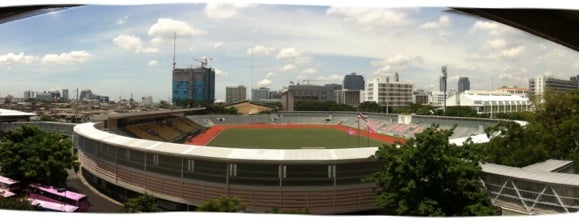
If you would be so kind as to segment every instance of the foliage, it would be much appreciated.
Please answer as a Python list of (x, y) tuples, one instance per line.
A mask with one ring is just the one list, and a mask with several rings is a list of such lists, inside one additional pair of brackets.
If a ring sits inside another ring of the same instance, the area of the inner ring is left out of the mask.
[(487, 137), (491, 138), (489, 142), (483, 145), (483, 152), (489, 162), (516, 167), (521, 167), (546, 160), (548, 157), (548, 153), (543, 144), (539, 143), (538, 136), (514, 121), (501, 121), (496, 126), (485, 129)]
[(166, 109), (167, 109), (171, 108), (171, 104), (169, 102), (165, 101), (160, 101), (159, 108)]
[(226, 108), (225, 105), (221, 104), (217, 104), (204, 102), (198, 102), (191, 100), (187, 100), (179, 102), (176, 103), (180, 106), (191, 108), (200, 107), (204, 107), (207, 109), (203, 110), (197, 111), (190, 113), (186, 113), (189, 115), (198, 115), (217, 114), (229, 114), (233, 115), (237, 114), (237, 110), (236, 109), (232, 107)]
[(0, 173), (6, 176), (20, 181), (24, 184), (32, 182), (38, 182), (58, 186), (65, 184), (67, 176), (66, 169), (71, 169), (78, 170), (79, 164), (76, 157), (72, 151), (72, 143), (69, 137), (58, 133), (44, 131), (34, 126), (24, 125), (13, 131), (3, 132), (0, 136), (0, 167)]
[(385, 106), (382, 106), (377, 103), (373, 101), (367, 101), (360, 103), (358, 107), (359, 111), (364, 112), (374, 112), (376, 113), (385, 112)]
[(541, 143), (549, 150), (549, 154), (551, 158), (562, 159), (575, 159), (579, 153), (579, 90), (564, 92), (552, 91), (548, 90), (543, 95), (544, 102), (535, 105), (538, 107), (536, 118), (531, 121), (529, 128), (532, 131), (539, 137)]
[(446, 107), (446, 111), (444, 113), (445, 116), (465, 117), (475, 117), (486, 118), (489, 116), (485, 114), (477, 114), (476, 110), (472, 109), (471, 107), (465, 106), (448, 106), (450, 107)]
[(30, 202), (23, 198), (0, 198), (0, 209), (13, 210), (35, 210), (35, 208)]
[(245, 210), (246, 206), (245, 204), (241, 202), (238, 198), (234, 197), (230, 197), (222, 196), (224, 197), (209, 200), (200, 205), (197, 209), (197, 211), (216, 212), (240, 212)]
[(468, 141), (461, 147), (449, 143), (448, 139), (454, 130), (440, 130), (434, 125), (402, 144), (384, 144), (376, 152), (374, 156), (383, 163), (383, 170), (368, 177), (367, 181), (375, 182), (378, 193), (376, 204), (382, 213), (398, 215), (429, 216), (459, 216), (482, 215), (492, 215), (494, 211), (490, 204), (489, 196), (480, 186), (479, 178), (482, 174), (482, 170), (479, 164), (482, 160), (481, 156), (472, 149), (472, 142)]
[(122, 212), (133, 213), (154, 212), (159, 212), (162, 210), (157, 206), (157, 201), (155, 197), (149, 194), (146, 193), (137, 197), (128, 199), (127, 201), (123, 203), (123, 207), (119, 210)]
[(336, 102), (332, 101), (323, 101), (319, 102), (315, 101), (300, 101), (295, 103), (295, 110), (298, 111), (355, 111), (355, 108), (353, 106), (345, 104), (337, 104)]
[(265, 211), (265, 213), (282, 214), (310, 214), (309, 210), (308, 209), (294, 210), (289, 210), (283, 211), (276, 207), (273, 208), (269, 210)]
[(45, 116), (41, 116), (39, 120), (40, 121), (56, 122), (58, 121), (57, 118), (56, 118), (53, 116), (49, 116), (43, 115)]

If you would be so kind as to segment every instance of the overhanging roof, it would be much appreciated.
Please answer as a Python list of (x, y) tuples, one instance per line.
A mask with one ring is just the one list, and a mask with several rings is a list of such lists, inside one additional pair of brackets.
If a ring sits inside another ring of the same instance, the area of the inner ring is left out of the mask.
[(579, 52), (579, 10), (549, 9), (506, 9), (484, 8), (453, 8), (454, 10), (492, 20), (524, 31), (562, 45)]

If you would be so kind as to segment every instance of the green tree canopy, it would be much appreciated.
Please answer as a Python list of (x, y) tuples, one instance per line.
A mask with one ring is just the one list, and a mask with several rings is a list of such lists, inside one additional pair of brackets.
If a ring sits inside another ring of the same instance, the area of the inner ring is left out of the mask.
[(238, 198), (234, 197), (230, 197), (222, 196), (224, 197), (209, 200), (205, 202), (197, 208), (197, 211), (216, 212), (240, 212), (244, 210), (245, 210), (246, 206), (245, 204), (241, 202)]
[(0, 209), (13, 210), (35, 210), (35, 207), (28, 201), (23, 198), (1, 198), (0, 196)]
[(58, 133), (44, 131), (34, 126), (24, 125), (13, 131), (2, 132), (0, 136), (0, 173), (6, 176), (14, 179), (26, 184), (32, 182), (38, 182), (51, 185), (60, 186), (65, 184), (68, 175), (65, 169), (71, 169), (78, 170), (79, 164), (76, 157), (72, 152), (72, 143), (69, 137)]
[(435, 126), (431, 126), (415, 137), (408, 140), (403, 144), (383, 144), (373, 156), (383, 162), (383, 170), (368, 177), (368, 181), (375, 182), (379, 192), (375, 203), (383, 213), (391, 215), (432, 216), (458, 216), (491, 215), (495, 212), (490, 205), (490, 201), (486, 192), (481, 188), (479, 179), (482, 175), (482, 170), (479, 164), (482, 159), (478, 153), (472, 149), (472, 142), (468, 141), (461, 147), (449, 143), (448, 139), (454, 130), (440, 130)]
[(145, 193), (145, 194), (141, 195), (137, 197), (128, 199), (127, 201), (123, 203), (123, 207), (119, 210), (122, 212), (133, 213), (156, 212), (160, 212), (162, 210), (158, 207), (156, 198), (154, 196)]
[(578, 160), (579, 150), (579, 90), (564, 92), (546, 90), (543, 96), (544, 101), (536, 104), (537, 108), (536, 117), (530, 121), (529, 130), (536, 132), (536, 135), (549, 151), (551, 158), (560, 159), (571, 159)]
[(536, 133), (533, 132), (513, 121), (501, 121), (496, 126), (485, 129), (487, 136), (491, 138), (489, 142), (482, 145), (482, 151), (487, 159), (488, 162), (516, 167), (522, 167), (548, 159), (548, 152), (540, 141)]

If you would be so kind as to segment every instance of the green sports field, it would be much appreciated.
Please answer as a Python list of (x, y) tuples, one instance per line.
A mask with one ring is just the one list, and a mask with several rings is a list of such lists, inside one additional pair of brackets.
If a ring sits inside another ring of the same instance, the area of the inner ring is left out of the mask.
[[(283, 149), (322, 148), (341, 148), (358, 147), (358, 136), (354, 135), (350, 136), (344, 131), (328, 128), (238, 128), (225, 129), (208, 144), (208, 146), (243, 148), (260, 148)], [(368, 147), (368, 138), (361, 136), (359, 142), (360, 147)], [(369, 141), (370, 146), (378, 147), (385, 142), (371, 139)]]

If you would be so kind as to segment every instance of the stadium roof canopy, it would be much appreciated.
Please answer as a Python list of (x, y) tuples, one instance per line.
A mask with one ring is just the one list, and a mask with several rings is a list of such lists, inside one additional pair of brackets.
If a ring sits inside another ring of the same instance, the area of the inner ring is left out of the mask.
[(23, 121), (27, 121), (31, 118), (30, 117), (37, 115), (33, 113), (20, 112), (20, 111), (4, 109), (0, 109), (0, 122), (8, 122)]

